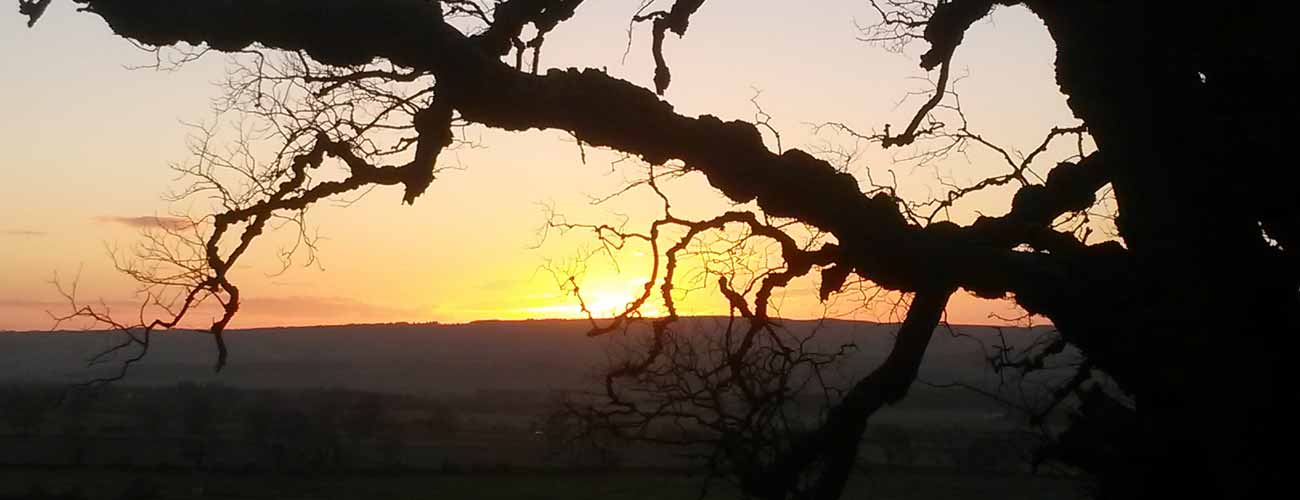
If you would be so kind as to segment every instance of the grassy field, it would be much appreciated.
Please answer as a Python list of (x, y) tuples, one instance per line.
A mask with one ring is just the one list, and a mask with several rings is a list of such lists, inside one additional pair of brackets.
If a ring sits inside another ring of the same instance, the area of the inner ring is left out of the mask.
[[(231, 499), (330, 500), (355, 499), (398, 500), (472, 499), (493, 500), (517, 499), (530, 500), (557, 499), (576, 500), (659, 500), (700, 498), (700, 478), (677, 474), (624, 472), (608, 474), (586, 473), (417, 474), (354, 476), (325, 475), (295, 476), (208, 474), (185, 472), (129, 471), (81, 469), (46, 470), (24, 468), (0, 470), (0, 498), (24, 498), (38, 487), (50, 493), (72, 493), (87, 500), (148, 499)], [(868, 477), (856, 477), (844, 498), (900, 499), (982, 499), (986, 498), (1045, 499), (1084, 498), (1077, 482), (1066, 479), (1015, 474), (980, 476), (930, 470), (884, 469)], [(719, 500), (739, 498), (724, 485), (718, 483), (708, 498)]]

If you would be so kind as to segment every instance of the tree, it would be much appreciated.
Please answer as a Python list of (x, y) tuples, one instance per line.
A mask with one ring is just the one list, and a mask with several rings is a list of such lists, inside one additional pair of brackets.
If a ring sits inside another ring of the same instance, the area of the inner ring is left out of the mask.
[(93, 416), (98, 402), (98, 395), (89, 391), (71, 391), (64, 396), (60, 402), (59, 408), (59, 422), (61, 437), (70, 455), (69, 464), (76, 466), (84, 465), (86, 458), (92, 447), (90, 420)]
[(264, 459), (276, 470), (283, 470), (284, 443), (280, 441), (281, 436), (277, 433), (276, 424), (277, 415), (274, 410), (270, 398), (262, 397), (247, 406), (242, 421), (243, 436), (249, 446), (255, 448), (259, 453), (258, 459)]
[(351, 440), (352, 448), (351, 452), (354, 460), (360, 461), (363, 455), (362, 451), (364, 444), (382, 434), (384, 429), (384, 411), (383, 402), (379, 394), (362, 394), (353, 397), (352, 401), (342, 417), (340, 422), (342, 429)]
[(158, 438), (164, 434), (168, 419), (164, 409), (166, 405), (163, 399), (159, 397), (156, 391), (147, 390), (128, 392), (128, 401), (126, 411), (130, 416), (139, 435), (151, 438)]
[(462, 429), (461, 417), (451, 406), (436, 402), (428, 404), (421, 412), (423, 416), (419, 420), (420, 425), (430, 438), (441, 439), (456, 436)]
[(0, 389), (0, 416), (12, 431), (21, 436), (31, 436), (38, 435), (48, 416), (58, 405), (58, 394), (49, 388), (38, 386), (9, 385)]
[(886, 463), (893, 465), (910, 465), (915, 459), (912, 438), (905, 428), (895, 425), (876, 425), (873, 430), (877, 440), (884, 453)]
[[(657, 259), (644, 293), (611, 323), (595, 324), (592, 334), (606, 334), (641, 319), (638, 308), (658, 293), (668, 312), (653, 322), (642, 356), (611, 371), (606, 381), (610, 401), (642, 416), (619, 390), (690, 352), (673, 343), (673, 290), (678, 254), (699, 235), (740, 226), (747, 240), (776, 241), (784, 263), (748, 285), (721, 278), (717, 287), (743, 319), (718, 360), (735, 366), (738, 378), (718, 380), (729, 392), (745, 380), (752, 344), (777, 335), (766, 305), (772, 291), (817, 268), (825, 297), (857, 277), (911, 298), (894, 347), (883, 365), (846, 388), (814, 428), (794, 431), (777, 453), (758, 461), (731, 460), (729, 468), (748, 492), (761, 498), (835, 498), (841, 492), (871, 414), (904, 397), (951, 293), (960, 288), (989, 298), (1009, 298), (1030, 313), (1049, 318), (1065, 341), (1087, 357), (1061, 396), (1082, 395), (1077, 420), (1053, 448), (1055, 458), (1096, 473), (1103, 497), (1245, 498), (1285, 485), (1285, 463), (1269, 459), (1291, 449), (1283, 404), (1296, 402), (1287, 360), (1296, 343), (1300, 203), (1285, 178), (1289, 119), (1296, 115), (1296, 94), (1284, 90), (1297, 72), (1288, 19), (1266, 1), (1213, 4), (1044, 0), (874, 0), (881, 22), (867, 28), (866, 39), (889, 46), (918, 41), (929, 44), (920, 65), (937, 73), (934, 92), (901, 132), (853, 133), (886, 149), (934, 139), (1002, 150), (966, 128), (951, 93), (950, 65), (967, 29), (997, 6), (1023, 5), (1044, 21), (1057, 46), (1056, 79), (1082, 126), (1050, 130), (1042, 148), (1009, 163), (1010, 172), (928, 201), (902, 200), (886, 184), (864, 192), (855, 178), (801, 149), (769, 150), (761, 138), (763, 124), (681, 116), (661, 97), (672, 82), (663, 49), (668, 31), (685, 36), (691, 15), (701, 8), (730, 8), (694, 0), (676, 0), (660, 11), (648, 6), (632, 20), (650, 25), (655, 63), (654, 92), (594, 69), (535, 71), (545, 36), (575, 14), (582, 0), (505, 0), (489, 6), (468, 0), (191, 0), (74, 0), (84, 10), (102, 17), (116, 34), (154, 48), (190, 43), (208, 50), (251, 53), (250, 63), (234, 72), (227, 95), (230, 106), (282, 125), (282, 149), (268, 168), (231, 164), (200, 147), (194, 192), (218, 193), (226, 208), (179, 237), (192, 253), (166, 256), (180, 268), (168, 274), (126, 269), (157, 289), (180, 288), (164, 318), (136, 325), (119, 323), (87, 306), (76, 310), (128, 334), (122, 348), (147, 348), (150, 331), (174, 327), (199, 301), (216, 299), (225, 313), (210, 327), (224, 364), (223, 330), (239, 307), (240, 294), (227, 272), (270, 222), (297, 222), (313, 202), (374, 185), (402, 185), (411, 204), (437, 176), (439, 154), (458, 142), (455, 131), (468, 124), (505, 130), (556, 129), (570, 132), (584, 145), (618, 150), (652, 165), (646, 184), (664, 174), (700, 172), (730, 201), (756, 203), (765, 217), (738, 210), (702, 222), (677, 219), (664, 199), (664, 217), (642, 234), (603, 226), (588, 227), (605, 243), (646, 242)], [(958, 226), (941, 215), (955, 200), (991, 185), (1018, 185), (1007, 213)], [(1096, 203), (1098, 192), (1114, 192), (1118, 238), (1093, 244), (1075, 222)], [(1086, 135), (1097, 145), (1034, 179), (1030, 163), (1055, 138)], [(260, 181), (244, 192), (226, 192), (210, 175), (222, 167), (250, 173)], [(834, 239), (803, 246), (772, 220), (793, 221)], [(308, 173), (330, 159), (344, 163), (351, 173), (343, 180), (312, 183)], [(20, 10), (34, 23), (51, 0), (20, 0)], [(1119, 384), (1118, 395), (1086, 382), (1100, 372)], [(685, 234), (659, 246), (669, 228)], [(270, 65), (267, 53), (286, 55)]]
[(180, 416), (183, 433), (186, 439), (184, 454), (186, 458), (192, 461), (195, 468), (203, 468), (207, 463), (213, 442), (217, 438), (214, 434), (219, 416), (217, 412), (218, 388), (202, 386), (189, 381), (177, 385), (175, 389), (177, 399), (181, 401)]

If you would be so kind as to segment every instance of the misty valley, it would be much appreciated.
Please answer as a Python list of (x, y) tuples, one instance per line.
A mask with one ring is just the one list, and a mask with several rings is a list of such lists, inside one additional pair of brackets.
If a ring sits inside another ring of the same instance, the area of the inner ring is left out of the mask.
[[(118, 369), (119, 359), (87, 367), (83, 361), (112, 342), (110, 332), (0, 333), (0, 499), (47, 495), (51, 498), (627, 498), (740, 498), (734, 487), (709, 475), (709, 445), (659, 445), (590, 429), (565, 407), (590, 395), (619, 340), (586, 338), (584, 321), (483, 321), (461, 325), (401, 324), (243, 330), (230, 334), (231, 362), (219, 375), (212, 372), (209, 336), (180, 333), (158, 335), (150, 353), (122, 381), (92, 389), (75, 385)], [(1075, 472), (1031, 465), (1042, 438), (1012, 402), (1035, 397), (1041, 381), (1009, 380), (990, 371), (984, 357), (995, 346), (1024, 346), (1042, 333), (1022, 328), (960, 327), (939, 335), (907, 401), (882, 411), (862, 441), (859, 466), (873, 473), (850, 481), (850, 489), (870, 487), (880, 497), (981, 498), (1015, 496), (1067, 498), (1083, 495)], [(845, 321), (789, 321), (785, 326), (826, 348), (854, 344), (854, 367), (869, 371), (893, 343), (890, 325)], [(664, 424), (645, 431), (653, 439), (708, 430)], [(684, 318), (688, 329), (709, 330), (724, 318)], [(1045, 425), (1056, 429), (1065, 424), (1059, 411)], [(797, 406), (814, 413), (819, 406), (815, 398)]]

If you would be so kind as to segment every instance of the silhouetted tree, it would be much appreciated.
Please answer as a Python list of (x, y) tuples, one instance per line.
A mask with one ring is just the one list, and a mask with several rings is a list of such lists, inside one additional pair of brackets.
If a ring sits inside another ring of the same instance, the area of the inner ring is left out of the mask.
[(430, 436), (436, 438), (444, 438), (456, 436), (460, 432), (462, 427), (460, 417), (452, 407), (441, 403), (430, 403), (424, 411), (424, 416), (420, 419), (420, 423)]
[(544, 461), (548, 463), (565, 463), (582, 467), (594, 467), (609, 468), (619, 466), (624, 458), (623, 450), (630, 442), (611, 432), (611, 427), (596, 425), (585, 425), (578, 415), (562, 404), (550, 405), (549, 410), (539, 416), (538, 420), (531, 425), (534, 438), (540, 441)]
[(23, 385), (13, 384), (0, 389), (0, 416), (12, 431), (24, 436), (32, 436), (40, 433), (41, 427), (47, 422), (47, 417), (55, 410), (59, 402), (59, 395), (55, 389), (36, 385)]
[(390, 469), (403, 467), (404, 463), (404, 457), (407, 446), (402, 437), (398, 436), (393, 433), (387, 433), (380, 440), (377, 446), (378, 451), (380, 455), (382, 466)]
[(348, 434), (355, 439), (360, 440), (371, 439), (380, 429), (384, 413), (383, 408), (383, 402), (377, 394), (362, 394), (357, 396), (348, 409), (343, 420), (343, 427)]
[(285, 450), (282, 436), (276, 432), (276, 421), (278, 416), (272, 408), (270, 398), (261, 398), (246, 408), (242, 420), (242, 433), (244, 438), (250, 446), (256, 449), (269, 464), (277, 470), (282, 469)]
[(217, 419), (217, 403), (213, 389), (189, 382), (178, 384), (175, 390), (181, 404), (180, 418), (184, 435), (186, 439), (184, 453), (187, 459), (191, 460), (196, 468), (202, 468), (206, 463), (214, 436)]
[(905, 428), (895, 425), (876, 425), (873, 432), (868, 432), (869, 436), (874, 434), (875, 439), (883, 451), (886, 463), (893, 465), (911, 465), (915, 460), (915, 451), (912, 437)]
[[(862, 133), (832, 123), (829, 127), (884, 148), (921, 145), (934, 156), (972, 145), (1004, 154), (1009, 172), (926, 201), (902, 200), (888, 184), (867, 189), (831, 162), (797, 149), (770, 150), (763, 141), (764, 124), (682, 116), (661, 98), (672, 81), (662, 48), (668, 31), (684, 36), (692, 14), (702, 8), (743, 8), (677, 0), (657, 11), (649, 1), (632, 20), (651, 25), (654, 92), (596, 69), (537, 71), (545, 36), (575, 14), (582, 0), (503, 0), (492, 5), (470, 0), (72, 0), (105, 20), (115, 33), (150, 47), (195, 47), (159, 64), (189, 60), (209, 50), (249, 53), (227, 81), (225, 106), (275, 123), (281, 148), (271, 163), (249, 165), (196, 142), (192, 193), (217, 194), (224, 211), (163, 236), (187, 242), (189, 254), (145, 253), (178, 264), (166, 273), (125, 266), (170, 313), (157, 321), (127, 325), (74, 302), (76, 314), (98, 320), (128, 336), (120, 347), (146, 349), (151, 331), (173, 327), (204, 299), (216, 299), (224, 311), (212, 326), (220, 367), (227, 355), (220, 335), (241, 304), (230, 270), (256, 237), (276, 221), (301, 225), (303, 210), (319, 200), (377, 185), (402, 185), (404, 202), (413, 203), (435, 179), (442, 151), (457, 144), (457, 127), (470, 124), (506, 130), (555, 129), (572, 133), (582, 144), (619, 150), (652, 166), (645, 183), (684, 172), (701, 173), (732, 202), (755, 202), (765, 217), (741, 210), (699, 222), (676, 218), (665, 198), (663, 217), (642, 234), (604, 226), (559, 225), (592, 230), (606, 244), (645, 243), (656, 259), (644, 293), (613, 321), (592, 325), (597, 335), (643, 321), (637, 311), (657, 292), (667, 308), (639, 347), (606, 378), (607, 411), (647, 422), (670, 413), (627, 395), (665, 385), (674, 361), (691, 360), (689, 367), (719, 366), (704, 394), (733, 397), (753, 379), (753, 358), (815, 365), (782, 349), (766, 301), (793, 278), (820, 270), (823, 298), (859, 278), (910, 298), (896, 344), (881, 367), (838, 393), (815, 426), (778, 435), (773, 453), (748, 458), (736, 438), (784, 420), (719, 427), (718, 450), (745, 491), (762, 498), (837, 498), (843, 489), (871, 414), (905, 396), (950, 295), (960, 288), (984, 297), (1012, 299), (1028, 313), (1049, 317), (1063, 339), (1087, 357), (1059, 397), (1082, 394), (1077, 420), (1047, 458), (1078, 465), (1098, 475), (1100, 495), (1111, 498), (1252, 498), (1288, 484), (1286, 454), (1293, 446), (1285, 410), (1296, 398), (1290, 364), (1298, 329), (1300, 202), (1290, 181), (1290, 122), (1297, 114), (1292, 20), (1273, 1), (1195, 2), (1044, 0), (873, 0), (881, 21), (865, 29), (864, 39), (893, 48), (914, 40), (929, 43), (920, 65), (936, 72), (934, 92), (902, 130)], [(1057, 46), (1056, 79), (1081, 125), (1052, 129), (1041, 146), (1018, 159), (970, 130), (951, 93), (950, 65), (967, 29), (997, 6), (1022, 5), (1043, 21)], [(741, 320), (709, 358), (696, 358), (674, 333), (673, 291), (678, 254), (697, 237), (731, 227), (779, 246), (782, 266), (747, 283), (722, 278), (717, 285)], [(945, 220), (945, 209), (972, 192), (1003, 185), (1018, 186), (1007, 213), (961, 225)], [(723, 419), (749, 404), (774, 416), (781, 412), (760, 396), (789, 385), (755, 382), (748, 400), (713, 409), (694, 392), (669, 394), (690, 419), (702, 408)], [(1097, 202), (1099, 192), (1114, 194), (1117, 238), (1093, 243), (1081, 220)], [(1038, 178), (1032, 164), (1054, 139), (1069, 136), (1079, 141), (1078, 153)], [(343, 180), (312, 181), (309, 174), (327, 161), (340, 161), (350, 173)], [(775, 220), (797, 222), (835, 241), (797, 241)], [(227, 170), (258, 180), (244, 191), (227, 191), (213, 177)], [(1115, 380), (1120, 392), (1109, 393), (1088, 382), (1095, 371)], [(23, 1), (19, 10), (35, 21), (49, 1)], [(1017, 364), (1032, 370), (1034, 355)]]
[(126, 409), (132, 420), (135, 428), (140, 435), (153, 438), (159, 437), (164, 433), (167, 422), (167, 417), (164, 411), (165, 404), (157, 396), (155, 391), (137, 391), (130, 394)]
[(301, 427), (297, 431), (296, 446), (305, 457), (308, 466), (317, 470), (332, 470), (345, 466), (352, 457), (348, 456), (344, 441), (346, 411), (351, 399), (346, 390), (335, 388), (309, 394), (305, 410), (295, 410), (290, 413), (289, 425)]
[(90, 391), (71, 391), (62, 398), (59, 407), (59, 414), (60, 432), (70, 456), (69, 463), (78, 466), (83, 465), (91, 447), (90, 432), (90, 420), (95, 408), (97, 394)]

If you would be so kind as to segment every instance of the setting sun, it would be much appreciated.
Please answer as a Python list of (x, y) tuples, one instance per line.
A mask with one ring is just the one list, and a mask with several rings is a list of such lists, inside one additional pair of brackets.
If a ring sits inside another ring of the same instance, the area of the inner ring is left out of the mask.
[(1289, 457), (1296, 399), (1295, 353), (1300, 351), (1300, 202), (1293, 182), (1297, 60), (1289, 3), (1020, 0), (621, 0), (4, 0), (1, 29), (0, 214), (0, 498), (443, 498), (702, 499), (981, 498), (1265, 498), (1292, 486)]

